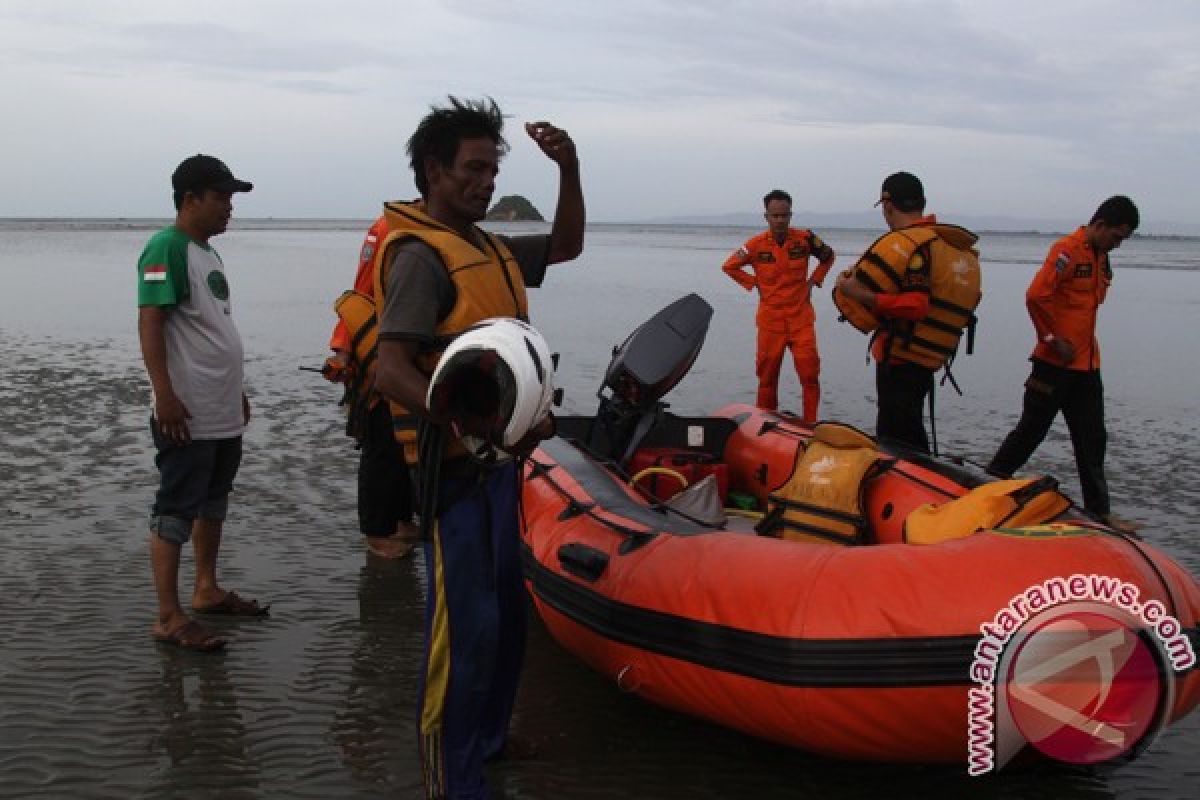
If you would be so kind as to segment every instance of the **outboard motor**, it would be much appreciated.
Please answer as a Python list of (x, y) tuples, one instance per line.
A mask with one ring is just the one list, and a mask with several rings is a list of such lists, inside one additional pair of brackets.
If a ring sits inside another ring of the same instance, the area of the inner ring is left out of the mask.
[(701, 350), (713, 313), (712, 307), (699, 295), (692, 293), (673, 302), (636, 329), (621, 346), (614, 348), (613, 356), (598, 394), (600, 404), (587, 438), (587, 446), (593, 453), (611, 460), (624, 468), (641, 441), (660, 419), (667, 405), (660, 400), (687, 374)]

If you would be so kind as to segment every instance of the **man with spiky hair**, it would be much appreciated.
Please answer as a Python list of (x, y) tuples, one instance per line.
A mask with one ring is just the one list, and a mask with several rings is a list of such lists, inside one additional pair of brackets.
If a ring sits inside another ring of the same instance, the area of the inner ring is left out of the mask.
[(1140, 526), (1112, 514), (1104, 464), (1107, 438), (1099, 348), (1095, 333), (1099, 307), (1104, 301), (1113, 276), (1108, 254), (1133, 234), (1140, 221), (1138, 209), (1128, 197), (1119, 195), (1102, 202), (1089, 223), (1055, 242), (1027, 290), (1026, 303), (1038, 339), (1030, 359), (1033, 368), (1026, 382), (1022, 413), (1016, 427), (1006, 438), (989, 465), (988, 472), (1004, 478), (1023, 466), (1045, 437), (1060, 410), (1070, 433), (1086, 509), (1116, 529), (1131, 532)]
[[(418, 702), (420, 757), (428, 798), (491, 798), (482, 767), (486, 759), (515, 754), (518, 749), (507, 735), (525, 646), (525, 593), (519, 559), (519, 464), (512, 458), (484, 464), (471, 457), (460, 441), (462, 421), (439, 418), (426, 405), (430, 377), (439, 357), (453, 338), (485, 318), (510, 317), (528, 321), (526, 286), (540, 286), (547, 265), (576, 258), (583, 248), (585, 213), (575, 145), (565, 131), (545, 121), (525, 123), (526, 133), (559, 169), (559, 195), (550, 234), (512, 237), (492, 235), (477, 226), (489, 209), (501, 158), (507, 151), (503, 116), (493, 100), (463, 101), (451, 96), (447, 106), (431, 108), (407, 143), (420, 202), (384, 204), (388, 230), (377, 248), (380, 313), (376, 389), (391, 402), (396, 420), (419, 419), (416, 432), (401, 422), (396, 429), (417, 478), (428, 588), (425, 659)], [(551, 417), (514, 449), (518, 457), (553, 432)]]

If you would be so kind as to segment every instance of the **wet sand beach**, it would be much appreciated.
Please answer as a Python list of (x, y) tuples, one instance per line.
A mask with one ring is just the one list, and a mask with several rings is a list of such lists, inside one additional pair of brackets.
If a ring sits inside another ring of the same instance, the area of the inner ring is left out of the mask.
[[(4, 232), (0, 269), (11, 287), (0, 304), (0, 337), (8, 356), (0, 400), (0, 798), (419, 798), (413, 711), (421, 653), (422, 557), (387, 563), (366, 555), (353, 514), (355, 450), (343, 434), (336, 389), (296, 366), (319, 364), (332, 319), (328, 306), (350, 274), (361, 231), (349, 225), (341, 230), (235, 230), (214, 242), (225, 260), (247, 352), (247, 384), (254, 411), (219, 562), (224, 585), (273, 605), (269, 618), (212, 618), (231, 643), (223, 654), (196, 654), (156, 644), (149, 635), (154, 612), (145, 521), (156, 479), (148, 426), (148, 389), (134, 336), (133, 266), (147, 231)], [(635, 797), (658, 799), (919, 796), (1184, 798), (1200, 790), (1200, 714), (1165, 732), (1139, 761), (1115, 769), (1045, 764), (978, 781), (962, 768), (846, 764), (786, 750), (650, 706), (601, 680), (558, 648), (534, 621), (514, 729), (541, 749), (534, 760), (493, 765), (498, 798), (541, 800)], [(1116, 509), (1147, 523), (1146, 537), (1197, 574), (1200, 570), (1196, 357), (1190, 346), (1200, 299), (1200, 272), (1185, 269), (1120, 271), (1101, 334), (1108, 361), (1110, 472)], [(700, 291), (718, 310), (705, 354), (672, 397), (674, 411), (696, 414), (752, 395), (752, 303), (717, 268), (740, 234), (669, 234), (622, 229), (591, 234), (587, 256), (532, 296), (535, 320), (563, 357), (569, 412), (589, 412), (610, 350), (636, 323), (684, 291)], [(1022, 254), (991, 273), (989, 339), (957, 372), (968, 396), (939, 393), (939, 433), (946, 448), (985, 459), (1017, 417), (1029, 336), (1019, 295), (1034, 268)], [(837, 326), (825, 297), (819, 306), (825, 389), (823, 413), (873, 430), (871, 373), (862, 364), (865, 341)], [(1070, 493), (1078, 494), (1066, 431), (1059, 423), (1030, 466), (1059, 475)], [(41, 285), (41, 265), (66, 257), (80, 272), (49, 293)], [(870, 233), (829, 235), (844, 260)], [(186, 550), (180, 588), (190, 591), (193, 559)], [(795, 379), (786, 372), (781, 395), (796, 397)], [(1041, 239), (1013, 249), (1045, 252)]]

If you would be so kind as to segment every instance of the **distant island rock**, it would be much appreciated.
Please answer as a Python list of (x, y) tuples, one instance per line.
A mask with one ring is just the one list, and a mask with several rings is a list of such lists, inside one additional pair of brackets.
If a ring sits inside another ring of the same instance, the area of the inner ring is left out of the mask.
[(531, 202), (522, 196), (516, 195), (509, 195), (501, 198), (486, 215), (486, 220), (511, 221), (532, 221), (543, 222), (544, 218)]

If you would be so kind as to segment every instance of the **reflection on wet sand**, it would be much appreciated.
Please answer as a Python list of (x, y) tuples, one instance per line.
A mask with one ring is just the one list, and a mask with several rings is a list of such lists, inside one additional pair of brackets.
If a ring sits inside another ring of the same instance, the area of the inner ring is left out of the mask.
[(396, 782), (395, 765), (409, 760), (416, 751), (414, 704), (419, 665), (411, 656), (419, 652), (422, 629), (422, 600), (418, 590), (419, 556), (395, 561), (384, 560), (367, 554), (365, 565), (360, 568), (358, 586), (359, 627), (355, 637), (348, 678), (342, 706), (333, 717), (329, 733), (340, 749), (343, 762), (357, 778), (371, 784), (380, 785)]
[(259, 787), (260, 779), (258, 765), (248, 757), (245, 726), (238, 704), (238, 688), (231, 682), (222, 654), (201, 658), (193, 654), (164, 647), (160, 649), (161, 679), (145, 689), (146, 706), (159, 714), (158, 734), (149, 742), (154, 750), (165, 755), (165, 764), (153, 774), (148, 791), (165, 793), (178, 786), (203, 787), (225, 792)]

